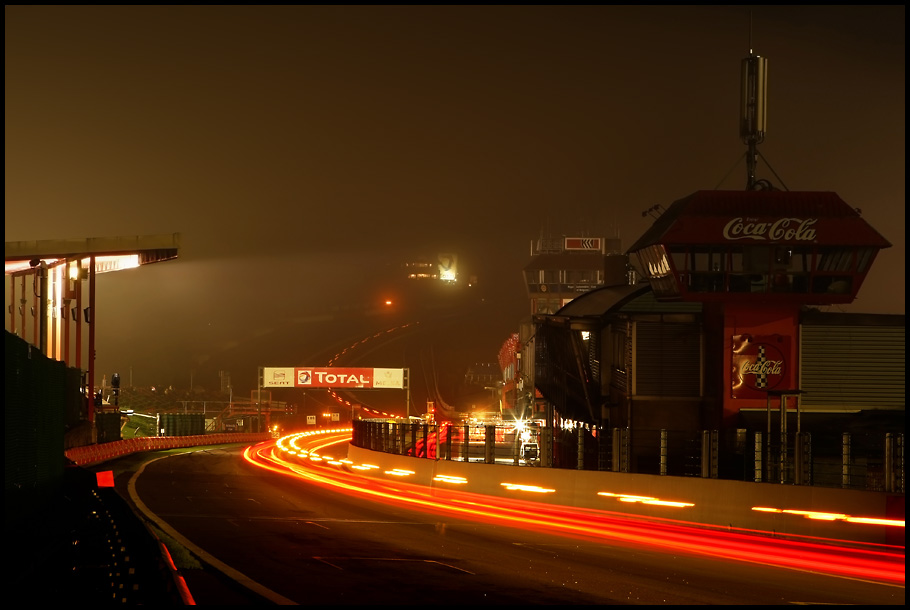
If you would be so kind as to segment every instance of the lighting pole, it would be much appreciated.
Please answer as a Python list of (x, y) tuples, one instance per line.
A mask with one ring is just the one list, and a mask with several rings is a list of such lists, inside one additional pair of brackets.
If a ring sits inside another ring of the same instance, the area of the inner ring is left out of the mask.
[(409, 368), (405, 368), (404, 371), (405, 376), (406, 394), (406, 414), (408, 419), (410, 419), (410, 395), (409, 372)]

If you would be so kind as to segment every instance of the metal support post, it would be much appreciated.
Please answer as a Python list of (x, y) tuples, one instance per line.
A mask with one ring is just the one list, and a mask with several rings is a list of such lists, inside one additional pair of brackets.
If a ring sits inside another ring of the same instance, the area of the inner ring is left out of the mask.
[(513, 453), (513, 465), (517, 467), (520, 463), (520, 457), (522, 441), (521, 440), (521, 434), (516, 425), (514, 430)]
[(540, 449), (541, 455), (540, 465), (547, 467), (553, 467), (553, 427), (548, 424), (544, 428), (540, 429), (538, 441)]
[(491, 464), (495, 462), (495, 425), (486, 425), (484, 428), (484, 463)]
[(719, 430), (712, 430), (710, 436), (711, 442), (710, 465), (710, 478), (718, 478), (719, 468)]
[(705, 430), (702, 430), (701, 455), (700, 454), (701, 473), (701, 478), (709, 478), (709, 470), (710, 448), (709, 440), (710, 441), (709, 431)]
[(622, 441), (621, 446), (621, 471), (627, 473), (631, 471), (631, 429), (625, 428), (621, 430)]
[(807, 432), (798, 432), (796, 436), (795, 459), (795, 484), (800, 485), (811, 485), (811, 435)]
[(585, 449), (584, 445), (585, 441), (584, 436), (584, 427), (580, 423), (577, 428), (577, 460), (576, 469), (580, 470), (584, 470), (584, 461)]
[(621, 471), (622, 458), (621, 456), (622, 434), (622, 430), (614, 427), (612, 437), (612, 471), (617, 472)]
[(850, 433), (843, 433), (842, 438), (842, 488), (848, 488), (851, 486), (851, 440)]
[(762, 459), (763, 451), (763, 441), (761, 432), (757, 431), (755, 434), (753, 455), (754, 467), (754, 482), (760, 482), (764, 479), (762, 477), (763, 467)]

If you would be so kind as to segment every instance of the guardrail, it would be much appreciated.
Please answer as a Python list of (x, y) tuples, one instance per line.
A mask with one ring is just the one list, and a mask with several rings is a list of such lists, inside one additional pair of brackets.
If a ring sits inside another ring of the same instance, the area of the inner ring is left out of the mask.
[(66, 450), (64, 455), (76, 465), (83, 466), (102, 462), (129, 454), (147, 451), (163, 450), (208, 445), (251, 442), (257, 442), (271, 438), (271, 434), (267, 432), (260, 433), (225, 433), (185, 436), (141, 437), (130, 439), (76, 447)]

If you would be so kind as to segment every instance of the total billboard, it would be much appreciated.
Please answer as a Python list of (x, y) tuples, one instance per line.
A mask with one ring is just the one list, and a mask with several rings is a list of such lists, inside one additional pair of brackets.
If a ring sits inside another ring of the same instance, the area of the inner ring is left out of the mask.
[(404, 388), (404, 369), (323, 367), (263, 367), (262, 388), (280, 387), (311, 388)]

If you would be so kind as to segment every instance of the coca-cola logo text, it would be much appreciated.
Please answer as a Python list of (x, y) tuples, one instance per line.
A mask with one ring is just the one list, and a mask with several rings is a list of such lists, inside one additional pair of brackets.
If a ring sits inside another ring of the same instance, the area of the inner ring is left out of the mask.
[(754, 335), (744, 333), (732, 336), (732, 397), (748, 399), (755, 398), (767, 398), (767, 392), (777, 388), (788, 388), (791, 383), (791, 373), (787, 364), (791, 346), (791, 337), (784, 335)]
[(777, 361), (753, 362), (744, 363), (741, 371), (743, 375), (749, 374), (760, 375), (782, 375), (783, 366), (784, 364), (783, 360), (775, 360)]
[(738, 217), (729, 221), (723, 230), (724, 239), (731, 240), (750, 239), (758, 241), (811, 241), (816, 239), (816, 232), (813, 226), (818, 222), (817, 218), (804, 219), (794, 218), (783, 218), (770, 222)]

